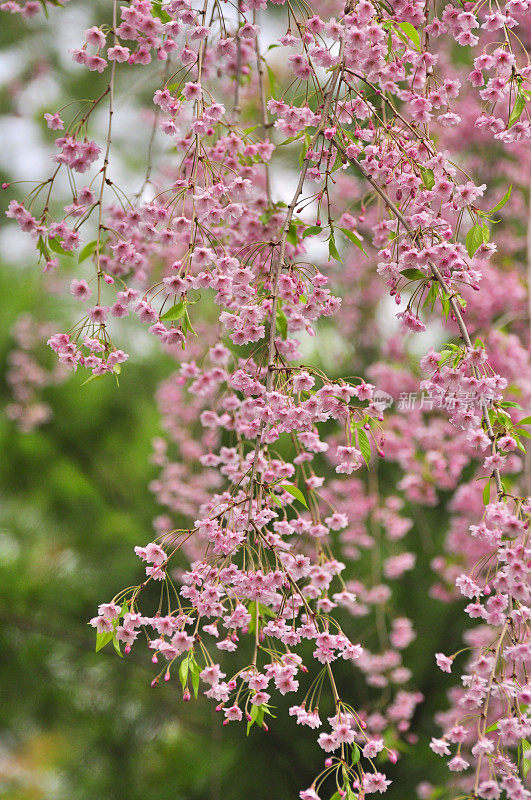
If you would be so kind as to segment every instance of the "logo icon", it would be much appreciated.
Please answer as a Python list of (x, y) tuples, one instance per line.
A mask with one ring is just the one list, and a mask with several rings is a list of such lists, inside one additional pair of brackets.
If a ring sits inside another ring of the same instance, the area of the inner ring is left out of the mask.
[(373, 404), (378, 411), (383, 412), (387, 408), (391, 407), (394, 401), (392, 396), (383, 390), (378, 389), (374, 392), (373, 399)]

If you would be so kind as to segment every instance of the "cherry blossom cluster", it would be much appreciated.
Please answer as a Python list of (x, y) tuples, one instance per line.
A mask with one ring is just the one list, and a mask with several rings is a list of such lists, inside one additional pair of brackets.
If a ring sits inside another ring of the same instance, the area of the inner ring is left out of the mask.
[[(112, 19), (86, 29), (81, 46), (70, 49), (73, 62), (108, 77), (107, 88), (67, 122), (68, 108), (44, 114), (49, 130), (60, 130), (52, 175), (8, 207), (8, 216), (33, 237), (45, 272), (58, 272), (65, 257), (86, 265), (69, 281), (68, 294), (88, 307), (70, 329), (47, 338), (61, 365), (90, 370), (91, 380), (119, 374), (129, 355), (113, 341), (121, 318), (134, 315), (179, 363), (178, 371), (160, 387), (158, 400), (169, 436), (179, 447), (179, 461), (170, 460), (166, 439), (155, 442), (153, 459), (162, 469), (152, 488), (168, 512), (156, 519), (157, 540), (134, 549), (146, 566), (143, 582), (101, 605), (91, 623), (97, 632), (97, 649), (111, 643), (128, 653), (143, 632), (154, 664), (164, 664), (152, 684), (179, 676), (185, 701), (201, 687), (227, 724), (235, 720), (267, 729), (274, 692), (299, 694), (290, 711), (299, 725), (326, 729), (316, 735), (326, 757), (323, 770), (300, 798), (316, 800), (336, 781), (335, 800), (386, 791), (391, 782), (379, 765), (397, 762), (400, 736), (414, 744), (411, 720), (422, 695), (407, 685), (411, 674), (401, 655), (416, 636), (410, 620), (391, 607), (391, 583), (415, 568), (415, 554), (398, 546), (412, 525), (399, 494), (382, 498), (372, 482), (380, 457), (397, 462), (405, 475), (396, 489), (412, 504), (435, 504), (437, 488), (456, 490), (466, 467), (476, 462), (484, 498), (473, 520), (465, 498), (466, 534), (459, 570), (442, 559), (438, 570), (450, 587), (433, 587), (438, 596), (465, 595), (468, 616), (485, 624), (470, 631), (472, 657), (432, 750), (447, 757), (469, 797), (524, 799), (522, 744), (529, 732), (527, 666), (529, 660), (527, 542), (530, 507), (505, 476), (518, 470), (526, 421), (512, 417), (503, 396), (511, 391), (499, 341), (472, 340), (484, 309), (474, 296), (495, 295), (497, 250), (489, 235), (512, 190), (488, 207), (488, 184), (476, 184), (455, 158), (452, 135), (463, 134), (463, 116), (492, 147), (519, 148), (531, 134), (527, 110), (529, 69), (520, 28), (528, 3), (517, 0), (492, 8), (449, 4), (434, 12), (420, 3), (372, 3), (367, 0), (296, 15), (290, 6), (278, 41), (286, 71), (281, 90), (263, 47), (265, 1), (241, 4), (232, 18), (207, 1), (197, 10), (188, 0), (113, 2)], [(120, 72), (143, 66), (153, 82), (152, 127), (145, 178), (137, 195), (129, 198), (112, 179), (112, 127)], [(303, 359), (304, 343), (327, 327), (364, 332), (364, 304), (387, 294), (395, 305), (400, 334), (382, 346), (366, 377), (335, 377)], [(372, 688), (393, 687), (386, 707), (357, 709), (338, 695), (333, 663), (349, 660)], [(423, 332), (441, 312), (452, 341), (422, 357), (418, 370), (406, 368), (405, 336)], [(427, 391), (436, 410), (384, 415), (377, 389), (396, 397), (407, 386)], [(336, 609), (375, 621), (379, 648), (352, 641), (339, 622)], [(342, 577), (348, 566), (334, 555), (335, 544), (354, 563), (370, 550), (374, 555), (372, 582)], [(468, 75), (453, 75), (446, 69), (449, 44), (471, 50)], [(293, 186), (276, 190), (274, 166), (295, 149)], [(108, 104), (107, 138), (98, 143), (93, 113)], [(67, 173), (73, 197), (55, 202), (58, 176)], [(37, 4), (7, 2), (1, 9), (31, 17)], [(158, 135), (165, 155), (155, 169), (152, 145)], [(437, 664), (448, 673), (456, 656), (438, 653)], [(155, 613), (146, 609), (161, 586)], [(243, 107), (258, 124), (245, 127)], [(335, 474), (326, 484), (323, 463)], [(460, 512), (458, 489), (452, 511)]]

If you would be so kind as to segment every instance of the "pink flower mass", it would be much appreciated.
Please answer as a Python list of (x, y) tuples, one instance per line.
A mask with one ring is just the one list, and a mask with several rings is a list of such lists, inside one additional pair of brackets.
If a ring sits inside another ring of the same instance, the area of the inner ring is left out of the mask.
[[(134, 328), (147, 332), (176, 365), (156, 393), (165, 435), (153, 442), (153, 461), (159, 472), (151, 487), (163, 511), (135, 549), (141, 581), (102, 603), (90, 621), (100, 644), (148, 652), (159, 680), (180, 682), (185, 700), (201, 692), (215, 705), (220, 725), (271, 728), (281, 697), (288, 695), (294, 736), (303, 729), (315, 738), (316, 780), (298, 796), (304, 800), (357, 798), (393, 790), (393, 764), (420, 746), (446, 761), (451, 798), (527, 800), (530, 684), (529, 500), (524, 494), (531, 467), (526, 455), (531, 371), (523, 265), (529, 123), (528, 0), (484, 4), (316, 0), (315, 7), (253, 1), (239, 4), (239, 13), (207, 0), (201, 8), (186, 0), (112, 0), (113, 25), (98, 18), (68, 50), (78, 69), (101, 73), (105, 88), (79, 110), (72, 104), (44, 113), (47, 129), (63, 131), (50, 145), (50, 174), (28, 191), (11, 186), (7, 217), (33, 241), (42, 268), (63, 286), (65, 312), (74, 317), (64, 331), (40, 330), (62, 367), (91, 379), (116, 380), (136, 347)], [(427, 653), (449, 700), (436, 714), (431, 744), (416, 731), (417, 711), (424, 701), (407, 650), (417, 636), (399, 587), (413, 588), (419, 557), (412, 534), (444, 492), (447, 500), (444, 550), (433, 558), (432, 602), (456, 601), (470, 622), (462, 650)], [(149, 86), (144, 139), (152, 142), (139, 192), (119, 187), (114, 122), (121, 112), (117, 97), (137, 80)], [(35, 401), (35, 389), (51, 381), (33, 360), (26, 327), (20, 326), (9, 379), (14, 399), (8, 414), (28, 431), (46, 419), (50, 409)], [(366, 684), (362, 707), (339, 693), (335, 676), (346, 669)], [(61, 12), (53, 2), (6, 1), (0, 9), (30, 19), (43, 6), (59, 21)], [(393, 469), (393, 493), (379, 491), (379, 470)], [(358, 620), (367, 617), (374, 635), (361, 638)], [(371, 577), (356, 567), (366, 553), (372, 560)], [(163, 589), (158, 609), (148, 600), (154, 587)]]

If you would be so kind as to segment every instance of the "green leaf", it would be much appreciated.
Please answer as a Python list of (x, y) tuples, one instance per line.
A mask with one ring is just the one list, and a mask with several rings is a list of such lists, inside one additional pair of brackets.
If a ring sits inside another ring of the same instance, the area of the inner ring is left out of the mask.
[(483, 223), (481, 227), (483, 240), (484, 243), (488, 243), (490, 238), (490, 230), (487, 224)]
[(428, 190), (432, 189), (435, 183), (434, 174), (432, 169), (426, 168), (420, 168), (422, 180), (425, 186)]
[(102, 379), (105, 375), (92, 375), (80, 384), (81, 387), (93, 381)]
[(515, 102), (512, 110), (509, 116), (507, 126), (508, 130), (520, 117), (525, 108), (526, 104), (526, 97), (520, 90), (517, 94)]
[(192, 655), (189, 660), (189, 670), (191, 675), (191, 679), (194, 696), (197, 700), (198, 695), (200, 679), (200, 668), (195, 659)]
[(49, 257), (49, 253), (42, 237), (41, 235), (38, 239), (37, 245), (37, 249), (40, 254), (47, 260)]
[(275, 504), (281, 507), (282, 505), (281, 501), (276, 497), (273, 492), (269, 492), (269, 495)]
[(86, 259), (95, 252), (97, 245), (97, 241), (95, 240), (90, 242), (83, 247), (79, 254), (78, 263), (82, 263)]
[(184, 332), (186, 333), (190, 333), (195, 336), (197, 336), (197, 334), (193, 328), (190, 319), (189, 315), (187, 310), (186, 309), (182, 326)]
[(315, 225), (317, 226), (311, 226), (305, 229), (305, 230), (302, 235), (303, 239), (309, 236), (313, 236), (318, 235), (318, 234), (323, 232), (323, 228), (320, 226)]
[(345, 228), (341, 227), (339, 228), (349, 240), (368, 257), (366, 252), (360, 239), (355, 233)]
[(114, 632), (113, 631), (109, 632), (97, 633), (96, 642), (96, 652), (98, 652), (110, 642), (113, 640)]
[(358, 439), (358, 443), (359, 447), (368, 468), (370, 463), (371, 451), (370, 442), (366, 432), (362, 427), (357, 427)]
[(123, 657), (120, 646), (120, 642), (117, 640), (115, 634), (113, 637), (113, 642), (114, 648), (118, 655), (122, 658), (124, 658)]
[(287, 338), (288, 327), (288, 323), (287, 318), (284, 312), (280, 306), (277, 306), (276, 317), (276, 326), (281, 335), (284, 340)]
[(524, 778), (526, 777), (528, 772), (531, 765), (531, 761), (526, 755), (531, 748), (531, 745), (525, 738), (522, 742), (522, 770)]
[(294, 246), (296, 246), (298, 241), (297, 234), (297, 226), (291, 221), (286, 238), (287, 242), (288, 242)]
[(183, 692), (185, 688), (187, 681), (189, 669), (189, 658), (187, 655), (182, 661), (179, 667), (179, 678), (182, 686)]
[(476, 223), (468, 232), (466, 238), (466, 248), (469, 256), (472, 257), (477, 250), (484, 242), (482, 226)]
[(498, 728), (498, 721), (497, 721), (491, 725), (486, 729), (485, 733), (489, 733), (492, 732)]
[[(413, 25), (407, 22), (393, 23), (402, 30), (413, 44), (414, 48), (415, 49), (420, 52), (420, 36), (418, 32)], [(399, 36), (401, 35), (396, 31)]]
[(163, 22), (165, 23), (170, 22), (172, 18), (170, 16), (164, 9), (160, 0), (153, 0), (152, 5), (152, 14)]
[(181, 318), (185, 315), (187, 302), (186, 301), (182, 301), (174, 305), (163, 314), (160, 318), (161, 321), (175, 321)]
[[(259, 712), (260, 706), (253, 704), (250, 713), (251, 718), (248, 722), (247, 729), (247, 737), (249, 734), (249, 732), (253, 724), (256, 722), (258, 723)], [(263, 711), (262, 713), (262, 723), (263, 721)]]
[(280, 487), (290, 494), (297, 500), (305, 507), (308, 508), (307, 502), (303, 494), (300, 489), (296, 486), (292, 484), (282, 484)]
[(274, 73), (270, 65), (266, 61), (266, 68), (268, 75), (270, 87), (270, 93), (271, 97), (274, 97), (276, 89), (276, 81)]
[(527, 416), (518, 421), (517, 425), (531, 425), (531, 416)]
[(360, 759), (361, 753), (360, 749), (357, 744), (353, 744), (352, 749), (352, 761), (351, 759), (352, 767), (356, 765)]
[(502, 198), (488, 213), (489, 215), (498, 211), (507, 203), (511, 195), (512, 191), (512, 185), (510, 185), (509, 188)]
[(333, 258), (341, 263), (342, 260), (340, 256), (336, 246), (334, 234), (332, 233), (328, 241), (329, 243), (329, 257)]
[(522, 410), (522, 407), (517, 402), (511, 401), (502, 401), (499, 405), (503, 408), (517, 408), (521, 410)]
[(408, 279), (415, 280), (425, 280), (427, 276), (420, 270), (416, 268), (406, 268), (399, 273)]
[(248, 610), (251, 616), (251, 619), (248, 626), (248, 630), (249, 634), (254, 634), (257, 628), (259, 615), (258, 606), (259, 605), (257, 601), (251, 601), (248, 606)]
[(425, 300), (423, 306), (424, 307), (431, 305), (432, 311), (437, 297), (438, 285), (436, 281), (433, 281), (428, 292)]
[(48, 247), (54, 252), (60, 255), (66, 256), (73, 259), (73, 252), (65, 251), (56, 239), (52, 238), (48, 238)]
[(489, 504), (490, 500), (490, 479), (488, 479), (483, 490), (483, 502), (486, 507)]

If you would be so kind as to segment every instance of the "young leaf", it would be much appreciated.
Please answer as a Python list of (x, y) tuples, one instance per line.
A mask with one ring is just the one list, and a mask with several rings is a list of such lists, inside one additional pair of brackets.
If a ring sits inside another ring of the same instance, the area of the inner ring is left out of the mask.
[(186, 311), (186, 301), (181, 301), (173, 306), (160, 317), (160, 321), (175, 321), (183, 317)]
[(82, 263), (86, 259), (95, 252), (97, 244), (97, 240), (94, 240), (85, 245), (80, 252), (78, 259), (78, 263)]
[(249, 634), (253, 635), (257, 629), (259, 615), (258, 606), (259, 605), (257, 601), (251, 601), (248, 606), (248, 611), (251, 615), (251, 619), (248, 626), (248, 630)]
[(276, 318), (276, 326), (281, 335), (283, 339), (287, 339), (288, 326), (287, 317), (281, 307), (277, 307)]
[(182, 326), (185, 333), (186, 333), (190, 332), (192, 335), (197, 336), (197, 334), (193, 328), (187, 310), (185, 310), (184, 320), (183, 322), (183, 326)]
[(182, 686), (183, 692), (185, 688), (187, 681), (189, 669), (189, 658), (190, 657), (186, 656), (181, 663), (179, 667), (179, 678)]
[(349, 240), (368, 257), (360, 239), (354, 232), (342, 227), (339, 228)]
[(297, 500), (305, 507), (308, 508), (307, 502), (303, 494), (300, 489), (296, 486), (292, 484), (282, 484), (280, 487), (290, 494)]
[(48, 238), (48, 245), (49, 249), (58, 254), (72, 258), (73, 256), (73, 252), (65, 251), (58, 241), (53, 238)]
[(486, 482), (483, 492), (483, 502), (486, 507), (489, 504), (490, 498), (490, 480), (489, 478)]
[(368, 468), (369, 464), (371, 455), (371, 449), (369, 439), (364, 429), (360, 427), (357, 428), (358, 438), (358, 443), (359, 447)]
[(356, 765), (360, 759), (361, 753), (360, 749), (357, 744), (354, 743), (352, 747), (352, 766)]
[(415, 280), (422, 280), (426, 279), (426, 275), (420, 270), (416, 268), (406, 268), (399, 273), (408, 279)]
[(194, 696), (197, 700), (198, 695), (200, 679), (200, 669), (193, 655), (190, 659), (189, 668)]
[(522, 744), (522, 770), (524, 778), (526, 777), (528, 772), (531, 765), (531, 761), (529, 757), (529, 752), (531, 749), (531, 745), (528, 741), (524, 739), (521, 744)]
[(481, 225), (475, 224), (468, 232), (466, 238), (466, 248), (469, 255), (471, 258), (484, 241), (483, 235), (483, 231)]
[(286, 237), (288, 242), (294, 246), (298, 245), (297, 244), (297, 226), (292, 221), (289, 226), (288, 232)]
[(96, 642), (96, 652), (98, 652), (110, 642), (113, 638), (113, 632), (105, 632), (101, 633), (97, 633)]
[(424, 185), (428, 190), (432, 189), (435, 183), (434, 175), (433, 170), (426, 168), (421, 168), (421, 174)]
[(418, 51), (420, 51), (420, 36), (418, 32), (411, 23), (405, 22), (395, 23), (406, 35), (413, 44), (414, 48)]
[(268, 75), (270, 87), (270, 91), (271, 97), (274, 97), (276, 89), (276, 81), (274, 73), (270, 65), (266, 61), (266, 67)]
[(511, 128), (514, 123), (519, 119), (526, 105), (526, 100), (525, 96), (522, 92), (518, 92), (516, 98), (513, 108), (508, 119), (507, 128)]
[(318, 233), (322, 233), (323, 229), (321, 226), (311, 226), (307, 228), (303, 231), (302, 237), (303, 239), (309, 236), (314, 236), (320, 234)]
[(252, 726), (257, 720), (259, 706), (253, 704), (250, 713), (250, 717), (252, 718), (248, 721), (247, 730), (247, 737), (249, 734), (249, 732)]
[(329, 243), (329, 257), (333, 258), (338, 261), (342, 261), (340, 256), (335, 242), (335, 238), (332, 233), (328, 241)]
[(488, 213), (489, 215), (494, 213), (500, 210), (508, 201), (511, 195), (512, 191), (512, 185), (510, 185), (509, 188), (502, 198)]

